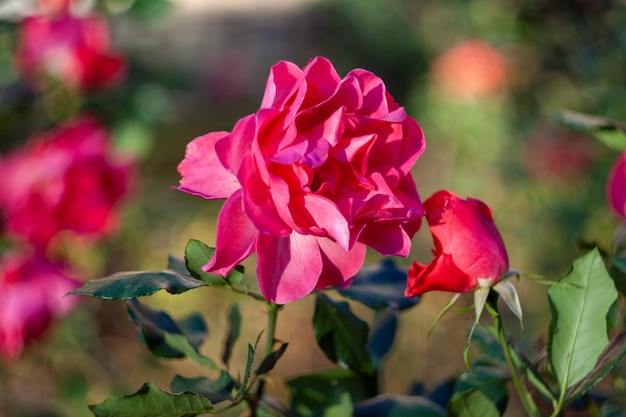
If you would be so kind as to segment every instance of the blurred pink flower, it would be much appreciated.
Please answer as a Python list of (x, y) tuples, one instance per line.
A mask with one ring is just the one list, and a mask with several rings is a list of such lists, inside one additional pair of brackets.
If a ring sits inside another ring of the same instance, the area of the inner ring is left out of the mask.
[(94, 14), (83, 17), (75, 17), (70, 14), (68, 1), (50, 2), (43, 4), (51, 13), (27, 17), (19, 23), (19, 38), (16, 55), (17, 66), (23, 78), (34, 88), (42, 88), (52, 79), (82, 91), (91, 90), (112, 86), (121, 81), (126, 71), (126, 63), (122, 56), (111, 51), (108, 25), (102, 17)]
[(76, 301), (76, 297), (64, 297), (64, 295), (80, 286), (80, 282), (68, 277), (64, 264), (51, 262), (44, 257), (33, 256), (11, 252), (5, 252), (0, 259), (0, 327), (0, 355), (10, 359), (19, 357), (25, 345), (40, 338), (54, 320), (62, 317), (72, 308)]
[(475, 290), (479, 287), (491, 286), (498, 282), (508, 270), (508, 258), (505, 246), (501, 236), (493, 221), (491, 210), (481, 201), (473, 198), (463, 199), (457, 195), (448, 191), (439, 191), (424, 202), (424, 207), (435, 245), (434, 253), (435, 257), (427, 266), (414, 261), (408, 272), (406, 296), (411, 297), (430, 291), (445, 291), (461, 293)]
[(615, 214), (623, 220), (626, 220), (626, 152), (623, 152), (614, 163), (608, 178), (606, 190), (607, 199), (609, 207), (613, 210)]
[(347, 286), (363, 263), (367, 245), (386, 255), (407, 255), (411, 246), (411, 238), (419, 228), (423, 211), (410, 170), (426, 146), (420, 126), (393, 99), (380, 78), (363, 69), (355, 69), (341, 79), (329, 60), (317, 56), (302, 69), (292, 63), (281, 61), (272, 68), (260, 108), (257, 112), (238, 121), (231, 132), (212, 132), (192, 140), (178, 169), (181, 175), (180, 190), (210, 199), (227, 199), (218, 217), (216, 251), (214, 257), (205, 267), (207, 271), (223, 275), (255, 251), (258, 255), (257, 274), (261, 292), (267, 300), (282, 304), (301, 298), (314, 290), (334, 285)]
[(116, 205), (128, 190), (132, 171), (130, 163), (114, 156), (110, 148), (108, 132), (92, 119), (82, 118), (66, 124), (55, 129), (32, 137), (23, 147), (10, 152), (0, 159), (0, 176), (3, 180), (0, 184), (0, 213), (3, 217), (5, 231), (38, 247), (46, 247), (59, 232), (67, 230), (77, 234), (97, 237), (114, 231), (117, 226), (117, 216)]
[(506, 84), (507, 72), (507, 64), (502, 54), (492, 46), (482, 40), (467, 40), (447, 51), (437, 58), (432, 65), (432, 72), (435, 82), (450, 96), (459, 100), (473, 100), (481, 98), (495, 92)]

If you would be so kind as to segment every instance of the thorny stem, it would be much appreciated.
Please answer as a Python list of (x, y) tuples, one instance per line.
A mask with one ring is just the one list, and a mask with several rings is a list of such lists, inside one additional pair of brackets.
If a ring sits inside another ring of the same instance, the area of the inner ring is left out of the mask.
[[(277, 323), (278, 312), (281, 310), (282, 306), (274, 303), (267, 303), (267, 309), (268, 321), (266, 334), (267, 335), (263, 358), (268, 356), (272, 351), (275, 341), (276, 321)], [(250, 408), (250, 417), (256, 417), (258, 406), (262, 397), (266, 378), (265, 374), (260, 377), (256, 392), (249, 402)]]
[(497, 293), (491, 293), (487, 301), (487, 309), (492, 318), (498, 339), (510, 370), (513, 384), (517, 392), (521, 402), (528, 416), (533, 417), (541, 417), (541, 413), (534, 402), (530, 393), (521, 380), (519, 371), (513, 359), (514, 355), (512, 348), (506, 337), (500, 316), (497, 309)]

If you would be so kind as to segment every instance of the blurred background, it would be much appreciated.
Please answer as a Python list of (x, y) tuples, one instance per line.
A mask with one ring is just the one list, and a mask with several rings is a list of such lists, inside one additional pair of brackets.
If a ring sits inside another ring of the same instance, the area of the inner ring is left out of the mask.
[[(101, 0), (84, 3), (106, 16), (110, 28), (112, 48), (126, 57), (128, 69), (125, 79), (117, 86), (77, 98), (51, 91), (34, 93), (20, 78), (14, 62), (19, 23), (35, 6), (23, 0), (0, 0), (0, 152), (21, 146), (27, 138), (80, 111), (96, 115), (110, 130), (118, 148), (134, 157), (138, 165), (133, 194), (126, 200), (118, 233), (93, 249), (77, 248), (70, 254), (89, 280), (124, 270), (165, 269), (168, 254), (182, 255), (186, 241), (192, 238), (214, 245), (215, 219), (222, 202), (204, 200), (172, 189), (180, 180), (176, 170), (189, 140), (210, 131), (230, 130), (238, 119), (257, 110), (271, 65), (285, 59), (303, 66), (315, 55), (328, 56), (342, 76), (357, 66), (381, 76), (394, 98), (420, 123), (428, 145), (413, 171), (422, 200), (442, 188), (483, 200), (490, 206), (507, 247), (512, 269), (555, 279), (568, 270), (571, 261), (590, 243), (608, 247), (618, 223), (605, 204), (605, 180), (617, 153), (589, 137), (558, 125), (552, 115), (565, 108), (626, 122), (626, 3), (616, 0), (225, 0)], [(184, 361), (156, 361), (140, 344), (122, 303), (83, 298), (77, 308), (14, 361), (0, 361), (0, 416), (90, 416), (86, 405), (103, 401), (107, 396), (133, 393), (147, 380), (166, 388), (175, 373), (192, 377), (197, 368)], [(448, 313), (427, 339), (426, 332), (451, 294), (428, 293), (418, 306), (402, 314), (398, 336), (387, 362), (382, 383), (387, 392), (407, 393), (417, 381), (429, 389), (464, 370), (461, 352), (472, 313)], [(252, 342), (266, 322), (261, 305), (212, 289), (201, 289), (177, 296), (158, 294), (145, 300), (179, 318), (200, 310), (206, 315), (211, 337), (202, 352), (219, 357), (230, 303), (240, 302), (245, 330), (230, 363), (244, 367), (246, 343)], [(281, 379), (333, 366), (317, 347), (310, 324), (314, 300), (309, 297), (286, 306), (279, 318), (277, 337), (291, 345), (271, 375), (271, 388), (282, 402), (288, 401)], [(549, 320), (545, 286), (523, 279), (517, 285), (526, 318), (523, 337), (514, 319), (507, 323), (512, 338), (529, 351)], [(411, 260), (429, 262), (432, 241), (426, 226), (416, 235), (411, 257), (397, 262), (408, 267)], [(254, 263), (247, 263), (246, 279), (254, 286)], [(368, 311), (355, 304), (355, 311), (369, 321)], [(380, 255), (371, 252), (366, 263), (378, 262)]]

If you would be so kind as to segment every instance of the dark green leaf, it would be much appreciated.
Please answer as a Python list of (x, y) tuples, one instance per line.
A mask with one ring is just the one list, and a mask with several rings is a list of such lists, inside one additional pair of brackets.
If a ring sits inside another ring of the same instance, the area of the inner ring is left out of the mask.
[(419, 303), (420, 297), (406, 298), (405, 293), (407, 274), (406, 270), (397, 266), (391, 258), (387, 258), (379, 263), (363, 268), (355, 277), (351, 285), (346, 289), (337, 288), (338, 292), (344, 296), (359, 302), (373, 309), (386, 309), (403, 310), (411, 307)]
[(162, 271), (124, 272), (114, 274), (108, 277), (89, 281), (79, 288), (69, 293), (75, 295), (89, 295), (103, 299), (118, 300), (130, 300), (130, 299), (153, 294), (160, 290), (165, 290), (172, 294), (178, 294), (197, 287), (206, 286), (205, 282), (168, 270)]
[(607, 403), (609, 404), (606, 404), (601, 408), (600, 417), (626, 417), (626, 411), (622, 406), (615, 404)]
[(291, 404), (290, 408), (293, 414), (302, 417), (327, 417), (332, 415), (327, 413), (329, 406), (342, 404), (345, 400), (345, 395), (348, 394), (353, 402), (358, 402), (375, 395), (376, 388), (370, 377), (345, 369), (333, 369), (294, 378), (286, 382), (291, 395)]
[(607, 313), (618, 295), (612, 280), (608, 274), (598, 250), (594, 250), (574, 261), (572, 268), (559, 282), (571, 285), (554, 285), (548, 289), (551, 317), (548, 338), (548, 356), (554, 373), (563, 392), (587, 376), (595, 367), (601, 354), (608, 344), (607, 327)]
[(237, 304), (233, 304), (229, 311), (228, 318), (228, 329), (226, 338), (224, 344), (222, 355), (222, 362), (227, 366), (230, 359), (234, 345), (238, 339), (240, 335), (241, 323), (241, 315), (239, 307)]
[(279, 349), (275, 350), (265, 357), (255, 371), (255, 375), (261, 375), (266, 373), (273, 369), (275, 365), (285, 352), (288, 346), (288, 343), (282, 343)]
[(187, 337), (179, 334), (169, 333), (164, 334), (165, 343), (177, 350), (182, 352), (184, 356), (202, 366), (215, 370), (219, 370), (215, 363), (209, 358), (199, 353), (190, 343)]
[(232, 378), (227, 372), (222, 370), (217, 381), (212, 381), (205, 377), (187, 378), (177, 375), (171, 382), (171, 388), (172, 392), (177, 393), (190, 392), (197, 393), (207, 398), (214, 404), (227, 400), (232, 400), (231, 394), (234, 386), (234, 382)]
[(184, 335), (196, 351), (202, 343), (203, 343), (208, 333), (205, 322), (202, 317), (198, 315), (194, 315), (184, 320), (177, 322), (166, 313), (162, 311), (154, 309), (145, 304), (140, 303), (136, 298), (127, 302), (128, 310), (130, 318), (138, 327), (141, 333), (142, 339), (150, 351), (157, 356), (167, 358), (180, 358), (184, 357), (184, 353), (165, 343), (165, 334), (169, 333)]
[(378, 396), (358, 403), (354, 405), (354, 417), (445, 417), (445, 409), (435, 403), (424, 397), (418, 396), (406, 396), (394, 394), (383, 394)]
[(192, 239), (188, 241), (185, 250), (185, 262), (188, 270), (194, 278), (201, 280), (211, 285), (226, 285), (226, 280), (221, 276), (208, 273), (201, 269), (210, 261), (214, 254), (215, 248), (210, 247), (197, 240)]
[(238, 398), (246, 392), (248, 388), (248, 382), (252, 372), (252, 368), (254, 361), (256, 350), (262, 334), (262, 331), (257, 337), (256, 341), (254, 346), (248, 344), (248, 349), (247, 360), (240, 388), (237, 393), (236, 397)]
[(172, 6), (169, 0), (135, 0), (132, 6), (128, 11), (128, 14), (134, 18), (146, 22), (151, 22), (162, 18), (167, 15)]
[(622, 295), (626, 296), (626, 257), (621, 256), (611, 259), (609, 272), (614, 281), (615, 285), (617, 289)]
[(313, 321), (315, 336), (319, 346), (329, 359), (341, 366), (360, 372), (369, 374), (373, 373), (373, 365), (367, 351), (368, 325), (352, 313), (347, 303), (334, 301), (321, 293), (317, 293)]
[(448, 406), (448, 417), (500, 417), (501, 415), (496, 406), (485, 394), (478, 390), (470, 390), (472, 391), (459, 392), (454, 394)]
[(151, 383), (147, 383), (136, 393), (128, 396), (120, 397), (112, 397), (97, 405), (88, 406), (96, 417), (191, 417), (201, 415), (213, 411), (212, 403), (206, 398), (196, 393), (186, 393), (174, 395), (164, 392)]
[(626, 331), (622, 331), (610, 341), (610, 342), (599, 358), (595, 367), (586, 377), (572, 387), (567, 393), (567, 399), (573, 399), (585, 393), (596, 384), (605, 376), (607, 375), (626, 353)]
[(555, 115), (555, 119), (560, 123), (570, 128), (591, 134), (611, 148), (621, 151), (626, 149), (626, 125), (603, 117), (581, 113), (570, 111), (563, 111)]
[(184, 259), (180, 257), (172, 255), (168, 255), (168, 260), (167, 269), (174, 271), (182, 275), (187, 275), (185, 276), (191, 275), (187, 269), (186, 264)]
[(506, 408), (508, 400), (507, 389), (507, 384), (510, 378), (509, 374), (501, 368), (489, 367), (479, 367), (473, 366), (471, 372), (464, 372), (459, 378), (455, 387), (455, 392), (468, 392), (478, 390), (488, 398), (496, 407), (502, 414)]
[(396, 311), (390, 310), (383, 310), (376, 313), (369, 335), (368, 348), (370, 355), (375, 366), (378, 367), (393, 345), (397, 329), (398, 320)]

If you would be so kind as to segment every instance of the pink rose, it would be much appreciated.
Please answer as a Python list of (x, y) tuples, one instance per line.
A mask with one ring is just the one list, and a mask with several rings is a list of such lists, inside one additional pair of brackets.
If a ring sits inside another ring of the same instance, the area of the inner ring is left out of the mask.
[(624, 151), (614, 163), (608, 178), (606, 192), (608, 202), (609, 206), (617, 216), (624, 220), (626, 219), (626, 153)]
[(424, 207), (435, 245), (434, 253), (435, 257), (427, 266), (414, 261), (408, 272), (406, 296), (411, 297), (430, 291), (447, 291), (461, 293), (475, 290), (479, 286), (491, 286), (499, 281), (508, 270), (508, 258), (504, 243), (493, 221), (491, 210), (481, 201), (471, 198), (465, 200), (453, 193), (446, 191), (439, 191), (424, 202)]
[[(126, 71), (125, 60), (118, 54), (111, 52), (108, 26), (104, 19), (98, 15), (91, 15), (83, 17), (73, 17), (68, 10), (68, 2), (64, 2), (54, 7), (55, 13), (27, 17), (20, 22), (16, 60), (17, 66), (23, 78), (36, 88), (47, 85), (48, 79), (53, 79), (80, 90), (92, 90), (111, 86), (121, 81)], [(60, 14), (58, 8), (62, 8)]]
[(328, 60), (318, 56), (301, 69), (291, 62), (280, 62), (272, 68), (260, 108), (256, 113), (239, 120), (231, 132), (213, 132), (197, 138), (187, 146), (185, 158), (178, 167), (181, 177), (180, 190), (210, 199), (227, 199), (218, 217), (216, 253), (204, 270), (223, 275), (255, 251), (258, 255), (257, 275), (261, 292), (268, 301), (284, 304), (331, 285), (348, 285), (363, 263), (367, 245), (386, 255), (407, 255), (411, 246), (411, 238), (419, 228), (423, 211), (410, 171), (425, 147), (423, 134), (418, 124), (391, 97), (380, 78), (363, 69), (355, 69), (342, 79)]
[(0, 213), (3, 217), (5, 230), (12, 235), (28, 241), (38, 247), (46, 247), (59, 232), (67, 230), (77, 234), (97, 237), (115, 231), (117, 224), (116, 205), (127, 191), (131, 177), (131, 167), (128, 162), (115, 157), (111, 152), (108, 133), (92, 119), (83, 118), (33, 137), (21, 148), (13, 150), (0, 159), (0, 176), (3, 180), (0, 184)]
[(62, 317), (72, 308), (76, 301), (75, 297), (64, 297), (64, 295), (80, 286), (80, 282), (69, 277), (63, 264), (51, 262), (42, 256), (29, 256), (12, 252), (6, 252), (0, 259), (0, 332), (0, 355), (4, 356), (9, 359), (17, 358), (26, 344), (40, 338), (53, 321)]

